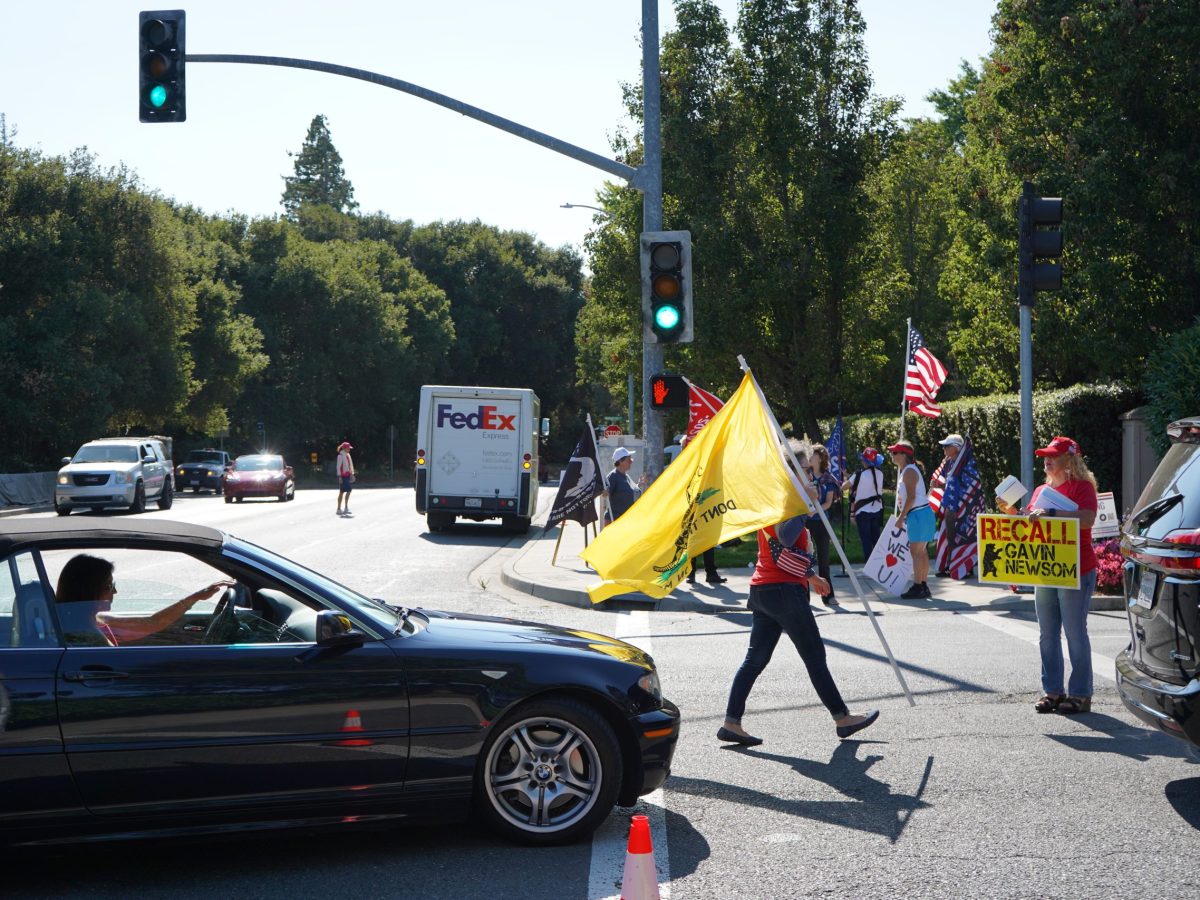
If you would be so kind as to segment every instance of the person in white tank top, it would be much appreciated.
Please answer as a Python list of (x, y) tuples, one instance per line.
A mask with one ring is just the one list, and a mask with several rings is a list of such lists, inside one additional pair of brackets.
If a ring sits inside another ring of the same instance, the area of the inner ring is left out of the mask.
[(929, 566), (928, 543), (934, 536), (936, 521), (928, 502), (925, 483), (921, 470), (914, 462), (915, 450), (910, 442), (901, 440), (888, 448), (893, 462), (899, 470), (896, 494), (896, 519), (898, 527), (907, 527), (913, 568), (913, 585), (900, 596), (904, 599), (932, 599), (927, 583)]

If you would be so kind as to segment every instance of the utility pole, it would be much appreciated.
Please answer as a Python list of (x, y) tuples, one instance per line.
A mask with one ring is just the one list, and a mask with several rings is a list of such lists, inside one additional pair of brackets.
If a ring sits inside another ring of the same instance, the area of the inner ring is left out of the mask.
[[(643, 96), (643, 130), (644, 160), (641, 168), (643, 199), (643, 232), (662, 231), (662, 162), (658, 0), (642, 0)], [(653, 479), (662, 472), (664, 446), (663, 415), (651, 408), (650, 381), (654, 374), (662, 371), (664, 358), (661, 345), (643, 338), (642, 398), (643, 436), (646, 442), (645, 469)]]

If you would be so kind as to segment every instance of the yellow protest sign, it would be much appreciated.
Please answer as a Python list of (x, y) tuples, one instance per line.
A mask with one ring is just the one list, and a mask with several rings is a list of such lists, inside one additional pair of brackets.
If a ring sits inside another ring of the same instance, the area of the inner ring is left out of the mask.
[(977, 536), (980, 583), (1032, 586), (1060, 587), (1078, 589), (1080, 584), (1080, 548), (1079, 521), (1074, 518), (1033, 518), (982, 514), (977, 516)]

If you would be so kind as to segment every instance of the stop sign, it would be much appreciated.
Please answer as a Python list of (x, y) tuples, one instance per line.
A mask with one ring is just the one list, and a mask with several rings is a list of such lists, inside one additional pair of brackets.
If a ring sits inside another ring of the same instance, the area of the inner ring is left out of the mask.
[(612, 437), (619, 436), (623, 433), (621, 427), (616, 425), (607, 425), (604, 431), (604, 437)]

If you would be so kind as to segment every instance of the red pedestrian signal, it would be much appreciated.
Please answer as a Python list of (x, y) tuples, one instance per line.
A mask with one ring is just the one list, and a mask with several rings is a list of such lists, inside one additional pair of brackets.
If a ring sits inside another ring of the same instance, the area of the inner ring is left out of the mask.
[(653, 376), (650, 385), (651, 408), (656, 409), (687, 409), (689, 404), (688, 387), (686, 380), (683, 376), (663, 373)]

